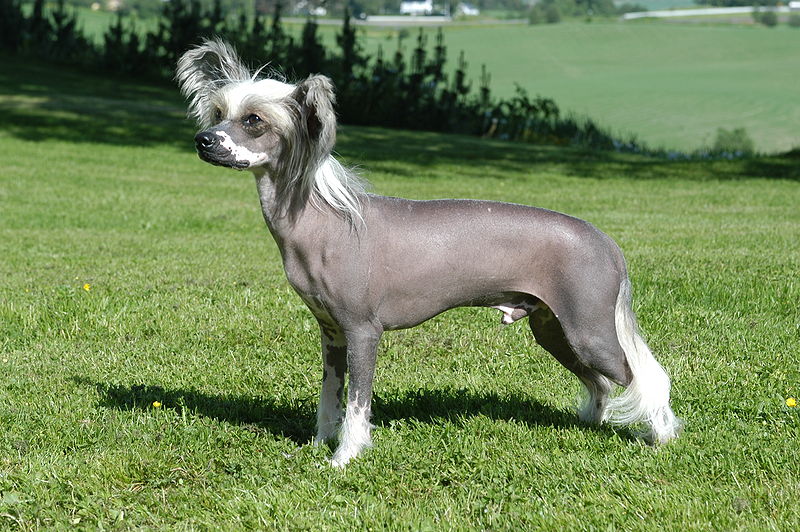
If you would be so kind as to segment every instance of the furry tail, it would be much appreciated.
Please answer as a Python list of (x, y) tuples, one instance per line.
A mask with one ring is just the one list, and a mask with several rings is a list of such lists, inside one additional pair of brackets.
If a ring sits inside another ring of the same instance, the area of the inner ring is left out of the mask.
[(631, 307), (631, 289), (629, 280), (625, 279), (621, 284), (615, 310), (615, 321), (618, 340), (624, 352), (633, 375), (632, 381), (622, 394), (608, 401), (607, 420), (613, 424), (627, 425), (645, 423), (649, 428), (642, 437), (653, 443), (664, 443), (677, 437), (681, 429), (682, 423), (674, 414), (669, 404), (670, 396), (670, 380), (663, 368), (656, 360), (639, 333), (635, 317)]

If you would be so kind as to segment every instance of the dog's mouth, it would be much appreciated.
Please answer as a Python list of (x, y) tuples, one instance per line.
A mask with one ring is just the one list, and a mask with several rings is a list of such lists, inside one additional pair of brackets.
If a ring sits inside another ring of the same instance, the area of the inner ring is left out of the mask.
[(237, 169), (244, 169), (250, 167), (250, 162), (236, 158), (230, 147), (223, 144), (222, 139), (218, 133), (207, 131), (202, 131), (195, 136), (195, 144), (198, 155), (204, 161), (214, 165)]
[(248, 168), (251, 164), (246, 161), (236, 160), (229, 151), (225, 150), (225, 153), (213, 152), (197, 148), (197, 152), (200, 159), (213, 165), (229, 168), (241, 170)]

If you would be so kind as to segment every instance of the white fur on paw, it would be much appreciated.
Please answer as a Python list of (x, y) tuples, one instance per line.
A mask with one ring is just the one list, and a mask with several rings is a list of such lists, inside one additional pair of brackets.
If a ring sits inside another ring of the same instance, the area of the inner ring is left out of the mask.
[(340, 469), (344, 469), (347, 464), (348, 464), (350, 459), (349, 459), (342, 461), (335, 459), (337, 458), (332, 458), (327, 462), (333, 467)]

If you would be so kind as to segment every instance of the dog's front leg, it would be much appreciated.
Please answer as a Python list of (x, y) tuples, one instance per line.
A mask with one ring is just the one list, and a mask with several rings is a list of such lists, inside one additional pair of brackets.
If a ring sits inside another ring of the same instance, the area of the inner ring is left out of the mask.
[(377, 349), (381, 334), (379, 330), (369, 329), (368, 330), (348, 331), (346, 335), (347, 347), (347, 363), (350, 374), (349, 379), (348, 396), (346, 410), (339, 437), (339, 444), (332, 459), (332, 465), (342, 467), (364, 450), (372, 445), (370, 432), (372, 427), (369, 421), (371, 414), (371, 401)]
[(319, 322), (322, 348), (323, 370), (323, 380), (317, 412), (317, 433), (313, 444), (320, 445), (335, 439), (342, 420), (342, 403), (345, 375), (347, 367), (347, 342), (344, 333), (336, 326), (329, 321), (320, 319)]

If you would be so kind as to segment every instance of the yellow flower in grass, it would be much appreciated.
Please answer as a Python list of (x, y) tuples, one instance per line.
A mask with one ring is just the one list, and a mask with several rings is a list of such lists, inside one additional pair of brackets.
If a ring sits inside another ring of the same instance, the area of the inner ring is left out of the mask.
[(795, 398), (794, 397), (790, 397), (786, 399), (786, 405), (789, 407), (795, 407), (797, 406), (797, 402)]
[(162, 403), (158, 401), (154, 401), (152, 404), (153, 407), (156, 408), (160, 408), (162, 405)]
[(91, 290), (91, 285), (89, 283), (85, 283), (83, 286), (83, 289), (88, 292)]

